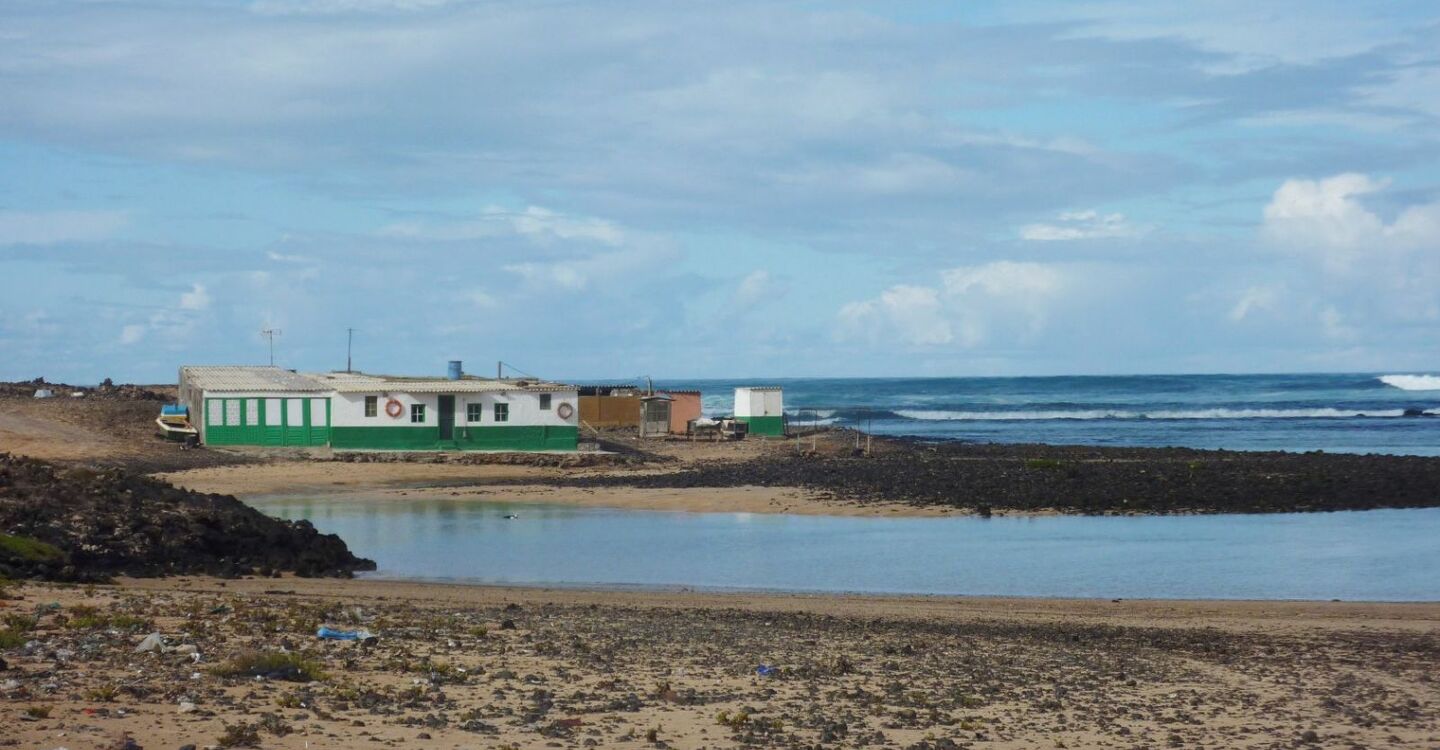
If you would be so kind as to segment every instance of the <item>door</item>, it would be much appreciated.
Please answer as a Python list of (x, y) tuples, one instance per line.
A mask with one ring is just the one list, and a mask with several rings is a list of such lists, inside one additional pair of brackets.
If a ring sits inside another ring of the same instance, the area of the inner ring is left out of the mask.
[(455, 416), (455, 395), (440, 395), (438, 399), (438, 414), (439, 440), (453, 440)]

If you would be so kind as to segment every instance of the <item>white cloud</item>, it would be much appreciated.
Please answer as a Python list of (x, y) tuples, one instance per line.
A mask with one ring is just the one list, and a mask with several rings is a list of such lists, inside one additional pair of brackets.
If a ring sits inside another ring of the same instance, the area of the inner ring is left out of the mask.
[(284, 254), (273, 251), (267, 251), (266, 256), (269, 260), (286, 263), (311, 263), (312, 259), (302, 255)]
[(122, 345), (133, 345), (143, 340), (147, 331), (147, 326), (140, 324), (128, 324), (122, 328), (119, 341)]
[(1263, 233), (1272, 243), (1306, 254), (1319, 254), (1329, 269), (1342, 272), (1369, 250), (1374, 250), (1372, 243), (1383, 238), (1387, 230), (1381, 219), (1362, 205), (1356, 198), (1384, 189), (1386, 183), (1361, 174), (1347, 173), (1319, 180), (1292, 179), (1285, 182), (1276, 190), (1264, 211)]
[(0, 211), (0, 245), (49, 245), (70, 242), (89, 242), (109, 238), (128, 222), (127, 213), (120, 211), (98, 211)]
[(477, 219), (444, 223), (402, 222), (389, 225), (380, 230), (381, 235), (395, 238), (442, 241), (464, 241), (510, 236), (522, 236), (538, 244), (547, 244), (557, 241), (586, 241), (617, 247), (625, 242), (626, 234), (615, 222), (599, 218), (574, 216), (533, 205), (518, 212), (495, 206), (486, 207)]
[(550, 263), (523, 263), (506, 265), (502, 267), (505, 271), (516, 274), (529, 284), (536, 287), (554, 287), (563, 290), (577, 291), (585, 288), (589, 282), (589, 270), (580, 263), (567, 261)]
[(864, 337), (873, 341), (894, 334), (907, 344), (923, 346), (950, 343), (954, 337), (940, 300), (938, 291), (932, 288), (906, 285), (898, 285), (886, 290), (876, 299), (845, 304), (839, 312), (840, 324), (839, 334), (843, 337)]
[(980, 265), (953, 268), (940, 272), (941, 286), (894, 285), (873, 299), (848, 303), (839, 310), (836, 338), (880, 343), (894, 337), (911, 346), (932, 346), (955, 343), (966, 348), (978, 346), (1002, 331), (1023, 337), (1037, 333), (1044, 327), (1049, 309), (1066, 287), (1063, 272), (1051, 265), (1026, 262), (998, 261)]
[(775, 293), (775, 285), (768, 271), (760, 269), (752, 272), (742, 279), (736, 289), (733, 299), (734, 305), (741, 308), (750, 307), (760, 303)]
[(1319, 316), (1323, 333), (1327, 338), (1342, 340), (1352, 340), (1358, 337), (1359, 333), (1358, 329), (1349, 325), (1340, 311), (1333, 306), (1326, 306), (1320, 312)]
[(1289, 179), (1276, 190), (1264, 211), (1262, 235), (1270, 245), (1307, 264), (1322, 276), (1314, 286), (1311, 303), (1317, 308), (1321, 334), (1330, 339), (1352, 339), (1400, 323), (1422, 323), (1440, 320), (1440, 201), (1403, 207), (1389, 223), (1362, 201), (1388, 188), (1389, 182), (1358, 173), (1345, 173), (1317, 180)]
[(465, 296), (475, 307), (483, 309), (493, 309), (499, 307), (499, 300), (491, 294), (483, 290), (477, 289), (473, 289)]
[(1277, 286), (1269, 285), (1255, 285), (1245, 289), (1227, 315), (1232, 322), (1240, 322), (1248, 318), (1253, 312), (1273, 310), (1280, 297), (1281, 290)]
[(1139, 230), (1128, 223), (1124, 215), (1119, 213), (1101, 214), (1093, 210), (1061, 212), (1053, 223), (1033, 223), (1021, 227), (1020, 234), (1022, 239), (1034, 241), (1063, 241), (1106, 238), (1130, 237), (1139, 234)]
[(333, 15), (359, 13), (407, 12), (422, 11), (454, 4), (458, 0), (257, 0), (249, 5), (250, 11), (264, 15)]
[(211, 303), (211, 298), (205, 286), (196, 282), (189, 291), (181, 294), (179, 304), (181, 309), (192, 311), (199, 311), (207, 309)]

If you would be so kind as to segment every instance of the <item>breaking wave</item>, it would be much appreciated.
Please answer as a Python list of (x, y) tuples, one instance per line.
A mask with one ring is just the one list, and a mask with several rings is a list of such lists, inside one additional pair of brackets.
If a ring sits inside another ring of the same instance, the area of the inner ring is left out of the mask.
[[(1405, 409), (1361, 410), (1326, 408), (1298, 409), (1252, 409), (1215, 408), (1211, 409), (1134, 411), (1128, 410), (1061, 410), (1039, 411), (958, 411), (897, 410), (896, 415), (907, 419), (927, 421), (964, 421), (1039, 420), (1158, 419), (1170, 420), (1193, 419), (1315, 419), (1369, 417), (1380, 418), (1405, 416)], [(1424, 412), (1429, 415), (1440, 415), (1440, 409), (1429, 409)]]
[(1421, 391), (1440, 390), (1440, 376), (1434, 375), (1415, 375), (1393, 374), (1380, 376), (1376, 379), (1387, 385), (1407, 391)]

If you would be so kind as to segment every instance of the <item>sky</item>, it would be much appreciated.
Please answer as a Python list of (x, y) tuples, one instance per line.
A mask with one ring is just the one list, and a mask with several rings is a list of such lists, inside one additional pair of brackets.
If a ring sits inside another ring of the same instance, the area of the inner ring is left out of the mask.
[(349, 327), (356, 370), (439, 375), (452, 358), (483, 374), (500, 359), (525, 372), (558, 379), (1356, 371), (1440, 371), (1440, 7), (1432, 2), (1237, 1), (977, 2), (622, 2), (411, 0), (98, 1), (0, 1), (0, 379), (167, 382), (182, 364), (265, 364), (270, 328), (278, 365), (307, 370), (343, 369)]

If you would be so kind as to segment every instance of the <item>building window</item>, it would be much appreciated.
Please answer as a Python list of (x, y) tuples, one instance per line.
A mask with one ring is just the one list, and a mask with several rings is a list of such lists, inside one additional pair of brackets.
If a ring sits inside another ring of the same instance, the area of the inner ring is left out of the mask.
[(499, 422), (508, 422), (508, 403), (496, 403), (494, 406), (494, 421)]
[(425, 423), (425, 404), (412, 404), (410, 410), (410, 423)]
[(366, 396), (364, 404), (364, 417), (378, 417), (378, 396)]
[(483, 404), (479, 403), (468, 403), (466, 409), (467, 421), (473, 423), (477, 423), (482, 421), (483, 409)]
[(539, 399), (539, 408), (543, 411), (547, 411), (551, 409), (552, 394), (540, 394)]

